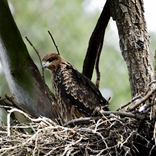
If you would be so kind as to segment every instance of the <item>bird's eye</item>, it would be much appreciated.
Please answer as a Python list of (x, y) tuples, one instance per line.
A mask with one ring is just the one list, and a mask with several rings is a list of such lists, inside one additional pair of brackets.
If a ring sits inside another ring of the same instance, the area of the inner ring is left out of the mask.
[(50, 58), (46, 61), (51, 62), (57, 58), (51, 58), (53, 57)]

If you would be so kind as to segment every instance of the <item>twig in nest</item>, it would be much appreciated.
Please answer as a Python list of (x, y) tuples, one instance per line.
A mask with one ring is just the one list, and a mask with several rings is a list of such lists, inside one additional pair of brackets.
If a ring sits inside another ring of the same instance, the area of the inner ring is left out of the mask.
[(60, 55), (60, 53), (58, 49), (58, 46), (57, 46), (53, 37), (51, 33), (50, 32), (49, 30), (48, 32), (56, 48), (58, 54)]
[[(28, 139), (25, 139), (27, 140), (21, 143), (23, 144), (21, 144), (7, 148), (4, 148), (0, 149), (0, 152), (13, 150), (17, 148), (23, 147), (29, 142), (35, 140), (35, 139), (39, 134), (41, 131), (45, 131), (49, 129), (51, 129), (52, 126), (47, 126), (49, 127), (46, 127), (42, 129), (40, 129), (33, 135)], [(19, 109), (18, 111), (20, 111)], [(35, 120), (34, 118), (33, 120)], [(25, 113), (25, 115), (26, 115), (26, 114)], [(9, 136), (9, 135), (8, 134), (8, 136)]]
[(74, 125), (77, 124), (75, 125), (82, 124), (87, 124), (92, 120), (97, 120), (101, 117), (88, 117), (84, 118), (77, 118), (67, 122), (62, 126)]
[(128, 111), (131, 111), (138, 107), (150, 97), (152, 93), (154, 93), (156, 90), (156, 88), (154, 89), (147, 93), (149, 94), (145, 95), (141, 100), (140, 98), (140, 101), (135, 104), (135, 105), (130, 107), (129, 109), (128, 107)]
[(85, 128), (81, 128), (76, 130), (79, 131), (90, 133), (96, 134), (101, 137), (102, 140), (106, 147), (107, 150), (108, 148), (108, 146), (105, 140), (105, 139), (101, 134), (101, 133), (91, 129)]
[(6, 106), (0, 105), (0, 108), (8, 109), (12, 109), (14, 107), (9, 106)]
[[(42, 69), (42, 77), (45, 89), (45, 92), (48, 98), (51, 103), (54, 102), (55, 102), (55, 101), (52, 96), (49, 95), (49, 92), (46, 85), (44, 76), (44, 72), (43, 67)], [(41, 58), (38, 51), (37, 50), (30, 41), (27, 37), (25, 37), (29, 44), (32, 46), (39, 58), (41, 66), (42, 67), (42, 63)]]
[(48, 125), (48, 126), (55, 125), (56, 125), (56, 123), (49, 119), (44, 117), (42, 118), (40, 117), (36, 119), (31, 118), (30, 116), (21, 110), (14, 108), (8, 111), (9, 113), (7, 115), (7, 126), (8, 124), (7, 128), (8, 136), (10, 136), (10, 117), (11, 113), (16, 112), (18, 112), (23, 115), (28, 119), (33, 122), (41, 122), (41, 121)]
[[(142, 119), (146, 117), (145, 115), (141, 114), (136, 114), (130, 113), (123, 111), (106, 111), (100, 110), (100, 114), (101, 114), (105, 116), (109, 116), (111, 114), (118, 115), (122, 117), (128, 117), (138, 119)], [(73, 125), (77, 124), (75, 125), (82, 124), (87, 124), (91, 121), (93, 120), (97, 120), (101, 118), (102, 117), (98, 116), (96, 117), (92, 117), (80, 118), (74, 119), (65, 123), (63, 126)], [(152, 105), (151, 104), (149, 105), (148, 106), (148, 107)]]
[(155, 121), (153, 134), (153, 139), (155, 143), (156, 146), (156, 123)]
[(116, 111), (118, 111), (124, 108), (129, 105), (133, 102), (139, 98), (141, 98), (141, 95), (139, 95), (135, 97), (125, 104), (119, 107)]
[(38, 144), (37, 143), (38, 139), (38, 135), (36, 135), (35, 140), (35, 147), (33, 151), (33, 156), (35, 156), (35, 153), (37, 149)]
[(7, 94), (5, 94), (5, 99), (7, 99), (10, 103), (11, 101), (11, 104), (5, 101), (8, 106), (13, 106), (19, 109), (21, 108), (21, 107), (14, 98), (14, 97)]
[(149, 88), (153, 83), (156, 83), (156, 80), (151, 81), (148, 85)]
[(81, 136), (80, 139), (75, 142), (74, 141), (69, 144), (65, 147), (64, 154), (63, 152), (62, 156), (66, 155), (67, 151), (69, 151), (71, 149), (69, 148), (79, 143), (79, 141), (80, 143), (83, 138), (83, 136)]
[(154, 80), (150, 82), (147, 86), (146, 93), (144, 94), (147, 94), (149, 92), (150, 88), (153, 83), (156, 83), (156, 80)]
[(150, 107), (154, 105), (156, 103), (152, 102), (154, 103), (150, 103), (146, 105), (144, 105), (144, 110), (146, 110)]
[[(1, 107), (5, 108), (10, 107), (12, 107), (14, 103), (11, 101), (11, 103), (7, 102), (6, 100), (10, 101), (6, 98), (2, 98), (0, 95), (0, 101)], [(5, 96), (6, 96), (6, 95), (5, 94)]]
[(145, 115), (141, 114), (135, 114), (122, 111), (106, 111), (100, 110), (100, 113), (103, 115), (107, 116), (111, 114), (118, 115), (121, 117), (128, 117), (138, 119), (142, 119), (146, 117)]

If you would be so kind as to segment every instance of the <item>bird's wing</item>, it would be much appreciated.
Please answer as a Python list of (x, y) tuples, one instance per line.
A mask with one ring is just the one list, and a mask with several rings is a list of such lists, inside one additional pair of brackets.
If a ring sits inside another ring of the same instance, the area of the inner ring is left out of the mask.
[(96, 86), (87, 78), (82, 74), (75, 69), (72, 65), (68, 65), (64, 71), (62, 73), (61, 80), (61, 84), (60, 82), (59, 86), (61, 90), (62, 97), (65, 102), (70, 105), (74, 105), (77, 109), (87, 115), (91, 115), (94, 109), (98, 106), (107, 104), (107, 102), (102, 96), (100, 92)]

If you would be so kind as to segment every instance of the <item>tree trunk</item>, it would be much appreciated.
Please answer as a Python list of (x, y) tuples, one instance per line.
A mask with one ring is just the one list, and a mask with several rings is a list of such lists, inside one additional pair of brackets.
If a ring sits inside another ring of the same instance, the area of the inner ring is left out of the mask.
[(133, 98), (137, 93), (145, 92), (148, 83), (149, 83), (153, 80), (154, 76), (154, 74), (149, 45), (149, 36), (147, 32), (146, 22), (144, 16), (144, 8), (143, 1), (141, 0), (109, 0), (110, 9), (111, 11), (111, 15), (116, 22), (117, 25), (120, 42), (120, 48), (124, 59), (127, 65), (128, 70), (129, 74), (129, 78), (131, 89), (131, 94)]
[(41, 115), (53, 119), (57, 116), (54, 107), (50, 101), (49, 101), (45, 92), (44, 85), (40, 74), (36, 66), (33, 62), (29, 55), (26, 47), (23, 41), (19, 31), (14, 21), (8, 6), (7, 0), (0, 0), (0, 56), (3, 69), (10, 89), (15, 99), (19, 104), (22, 109), (31, 114), (35, 116), (39, 116)]

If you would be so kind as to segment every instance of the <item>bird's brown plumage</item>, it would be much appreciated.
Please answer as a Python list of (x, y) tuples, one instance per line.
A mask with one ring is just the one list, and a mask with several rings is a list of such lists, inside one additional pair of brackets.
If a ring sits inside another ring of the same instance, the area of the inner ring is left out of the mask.
[(98, 89), (92, 81), (91, 81), (77, 70), (73, 65), (66, 61), (59, 55), (57, 53), (51, 52), (50, 52), (43, 57), (42, 62), (42, 67), (47, 69), (51, 72), (51, 76), (52, 84), (55, 96), (57, 100), (57, 102), (60, 108), (60, 113), (62, 117), (66, 120), (69, 120), (75, 117), (81, 117), (88, 116), (92, 115), (93, 112), (96, 107), (103, 106), (109, 103), (103, 97)]

